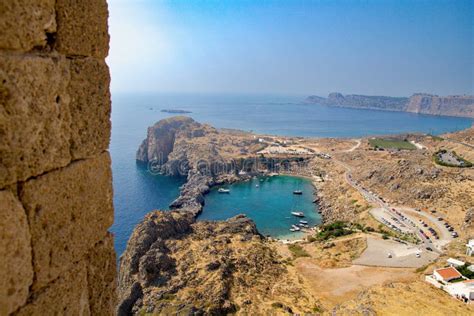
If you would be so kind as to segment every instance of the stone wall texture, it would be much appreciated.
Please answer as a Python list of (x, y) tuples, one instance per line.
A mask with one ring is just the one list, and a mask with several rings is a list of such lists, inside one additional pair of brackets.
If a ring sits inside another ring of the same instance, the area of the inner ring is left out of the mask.
[(113, 222), (112, 179), (108, 149), (111, 128), (110, 119), (111, 104), (109, 88), (110, 78), (105, 59), (108, 53), (109, 38), (107, 25), (108, 11), (106, 0), (1, 0), (0, 6), (0, 315), (113, 315), (116, 307), (116, 262), (112, 235), (107, 231)]

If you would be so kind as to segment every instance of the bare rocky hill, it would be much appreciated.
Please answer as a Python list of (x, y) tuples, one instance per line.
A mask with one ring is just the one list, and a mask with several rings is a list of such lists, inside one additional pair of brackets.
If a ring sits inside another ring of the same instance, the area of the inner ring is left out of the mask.
[[(177, 315), (222, 315), (239, 313), (251, 313), (266, 314), (276, 311), (273, 302), (278, 302), (278, 307), (285, 313), (309, 313), (315, 305), (315, 300), (306, 294), (298, 283), (290, 279), (286, 268), (267, 240), (258, 233), (254, 223), (243, 215), (219, 222), (195, 222), (188, 212), (173, 211), (165, 212), (156, 211), (148, 214), (145, 218), (135, 229), (128, 243), (127, 250), (121, 257), (119, 282), (120, 304), (118, 308), (118, 315), (142, 314)], [(275, 285), (282, 279), (288, 280), (283, 286), (275, 289)]]

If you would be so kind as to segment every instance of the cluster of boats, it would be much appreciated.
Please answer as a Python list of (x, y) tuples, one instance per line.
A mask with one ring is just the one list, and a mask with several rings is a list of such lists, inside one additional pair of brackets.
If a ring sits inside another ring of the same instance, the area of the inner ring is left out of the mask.
[[(305, 220), (300, 220), (299, 223), (291, 225), (290, 231), (293, 232), (301, 231), (302, 228), (309, 228), (308, 222)], [(292, 215), (296, 217), (302, 218), (305, 217), (304, 213), (300, 211), (292, 211), (291, 214)], [(230, 190), (225, 188), (219, 188), (217, 193), (230, 193)], [(292, 194), (298, 195), (302, 195), (303, 192), (300, 190), (296, 190), (292, 192), (294, 193)], [(260, 186), (257, 183), (256, 187)]]
[(303, 228), (309, 228), (308, 222), (303, 220), (299, 220), (301, 221), (297, 224), (295, 224), (291, 225), (290, 231), (292, 232), (296, 232), (301, 230)]

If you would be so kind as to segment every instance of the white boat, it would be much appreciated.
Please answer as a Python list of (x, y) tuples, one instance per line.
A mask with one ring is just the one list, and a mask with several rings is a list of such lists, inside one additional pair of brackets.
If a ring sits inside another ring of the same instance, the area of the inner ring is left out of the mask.
[(300, 227), (296, 226), (297, 225), (293, 225), (291, 226), (293, 230), (298, 231), (300, 231)]
[(298, 221), (302, 224), (308, 224), (308, 222), (304, 220), (303, 220)]
[(228, 189), (223, 188), (219, 188), (218, 191), (218, 193), (230, 193), (230, 190)]
[(292, 192), (294, 193), (293, 194), (297, 195), (301, 195), (304, 193), (300, 190), (296, 190)]
[(288, 229), (292, 232), (295, 232), (296, 230), (292, 228)]
[(257, 184), (254, 186), (258, 188), (260, 186)]
[(291, 212), (291, 214), (297, 217), (304, 217), (305, 216), (303, 212)]

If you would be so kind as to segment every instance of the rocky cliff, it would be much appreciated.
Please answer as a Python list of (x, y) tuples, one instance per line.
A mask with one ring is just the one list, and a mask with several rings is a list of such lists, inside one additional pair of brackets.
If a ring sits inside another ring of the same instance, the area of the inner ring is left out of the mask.
[[(253, 222), (244, 216), (237, 216), (223, 222), (194, 222), (188, 211), (176, 211), (166, 212), (156, 211), (149, 214), (135, 229), (128, 243), (127, 249), (120, 261), (120, 304), (118, 310), (118, 315), (142, 314), (146, 313), (164, 315), (222, 315), (239, 312), (245, 314), (267, 314), (275, 311), (271, 304), (277, 299), (285, 312), (310, 312), (315, 300), (306, 295), (297, 283), (289, 279), (287, 271), (268, 241), (259, 235)], [(277, 286), (280, 280), (286, 280), (283, 285)]]
[(309, 96), (305, 101), (311, 103), (332, 106), (393, 111), (402, 111), (434, 115), (466, 117), (474, 117), (474, 96), (462, 95), (464, 96), (448, 96), (442, 97), (435, 95), (418, 93), (413, 95), (409, 98), (403, 97), (374, 96), (356, 95), (345, 95), (336, 92), (330, 94), (325, 98), (317, 96)]
[(155, 160), (161, 164), (164, 164), (169, 161), (169, 155), (174, 151), (173, 158), (183, 158), (191, 150), (179, 150), (185, 143), (191, 139), (205, 136), (213, 133), (217, 133), (217, 130), (207, 125), (201, 124), (186, 116), (174, 116), (160, 121), (148, 128), (147, 136), (138, 149), (136, 157), (138, 161), (147, 162)]
[[(138, 149), (136, 157), (138, 162), (147, 163), (150, 171), (170, 175), (179, 175), (187, 177), (187, 182), (182, 186), (180, 195), (170, 206), (174, 209), (184, 208), (196, 216), (201, 211), (205, 195), (213, 185), (244, 180), (252, 175), (262, 171), (287, 169), (296, 165), (302, 165), (306, 163), (305, 158), (294, 156), (290, 157), (266, 158), (256, 154), (259, 149), (268, 145), (260, 143), (257, 137), (248, 133), (239, 133), (229, 130), (218, 130), (208, 125), (201, 124), (188, 117), (178, 116), (162, 120), (148, 128), (147, 136)], [(244, 169), (245, 174), (238, 174)]]
[(436, 95), (422, 94), (415, 94), (410, 97), (409, 101), (406, 106), (406, 111), (410, 112), (435, 115), (441, 115), (465, 117), (474, 117), (474, 96), (449, 96), (441, 97)]

